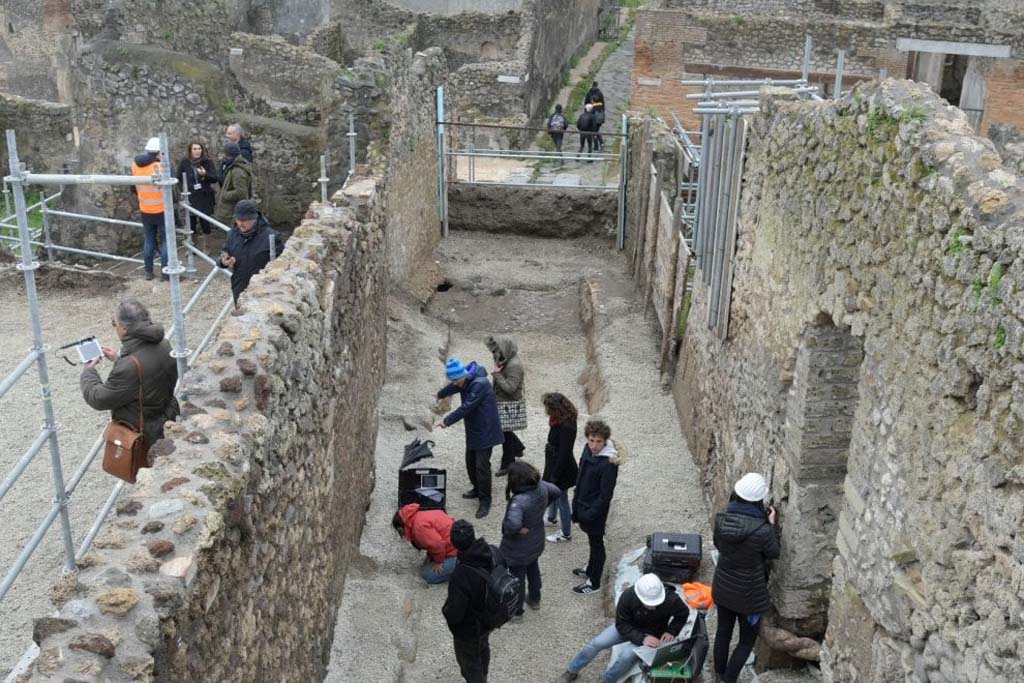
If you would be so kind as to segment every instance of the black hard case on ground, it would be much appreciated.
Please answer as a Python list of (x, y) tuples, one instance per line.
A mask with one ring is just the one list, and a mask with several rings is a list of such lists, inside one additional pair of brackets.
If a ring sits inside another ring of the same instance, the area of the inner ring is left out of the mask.
[(654, 532), (648, 542), (649, 548), (643, 559), (643, 571), (655, 573), (665, 580), (676, 583), (680, 583), (691, 580), (700, 568), (702, 557), (702, 538), (700, 534), (686, 533)]
[(421, 442), (417, 439), (405, 447), (405, 455), (399, 473), (398, 500), (399, 507), (418, 502), (422, 509), (446, 509), (446, 496), (447, 474), (445, 469), (426, 467), (413, 467), (414, 464), (433, 455), (430, 449), (433, 445), (431, 441)]

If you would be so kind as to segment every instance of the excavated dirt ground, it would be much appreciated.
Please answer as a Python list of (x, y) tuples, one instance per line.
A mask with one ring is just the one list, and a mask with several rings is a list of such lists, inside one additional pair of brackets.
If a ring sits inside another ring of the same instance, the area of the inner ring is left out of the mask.
[[(170, 326), (170, 292), (168, 282), (145, 282), (134, 269), (121, 269), (132, 274), (122, 285), (112, 284), (108, 277), (97, 287), (81, 285), (80, 279), (41, 274), (40, 296), (43, 334), (51, 349), (84, 336), (97, 335), (104, 344), (117, 345), (109, 323), (119, 299), (137, 297), (149, 307), (154, 320)], [(0, 677), (4, 676), (31, 643), (32, 619), (52, 613), (49, 591), (64, 565), (58, 522), (52, 528), (0, 606)], [(65, 480), (69, 479), (99, 434), (110, 415), (92, 410), (81, 399), (78, 381), (80, 368), (68, 366), (53, 350), (47, 356)], [(44, 448), (0, 504), (0, 516), (5, 530), (0, 536), (0, 575), (5, 574), (48, 510), (54, 495), (48, 449)], [(37, 434), (43, 419), (37, 371), (33, 367), (0, 402), (0, 476), (4, 478)], [(4, 351), (0, 366), (0, 378), (8, 375), (32, 347), (32, 334), (21, 272), (14, 279), (4, 278), (0, 298), (0, 328)], [(115, 483), (101, 468), (97, 459), (74, 493), (69, 508), (74, 542), (77, 549)], [(227, 278), (218, 278), (206, 291), (186, 321), (188, 346), (195, 348), (230, 295)], [(199, 281), (183, 280), (182, 295), (185, 304), (197, 288)], [(104, 378), (111, 366), (106, 362), (99, 367)]]
[[(505, 479), (496, 479), (493, 512), (483, 521), (474, 520), (475, 502), (459, 498), (469, 485), (463, 462), (464, 434), (462, 427), (428, 433), (435, 393), (444, 381), (442, 358), (447, 354), (493, 366), (483, 341), (488, 334), (508, 334), (517, 340), (525, 368), (530, 427), (523, 435), (527, 460), (541, 468), (547, 428), (540, 401), (541, 393), (557, 390), (567, 394), (581, 410), (581, 424), (589, 415), (578, 378), (588, 364), (587, 341), (580, 319), (580, 280), (585, 278), (595, 286), (597, 316), (590, 362), (600, 364), (609, 399), (599, 414), (611, 424), (614, 439), (627, 447), (630, 456), (620, 473), (607, 534), (608, 564), (612, 572), (623, 553), (643, 545), (645, 536), (655, 530), (696, 531), (706, 538), (704, 563), (698, 579), (709, 583), (713, 572), (707, 510), (700, 495), (700, 477), (681, 434), (671, 397), (660, 390), (656, 339), (635, 298), (624, 257), (603, 240), (556, 240), (456, 232), (440, 248), (440, 266), (451, 287), (435, 294), (424, 308), (410, 299), (392, 299), (389, 324), (389, 364), (380, 409), (380, 428), (376, 448), (376, 485), (361, 541), (359, 560), (349, 574), (337, 620), (331, 665), (326, 681), (336, 683), (363, 681), (416, 683), (461, 681), (441, 610), (447, 586), (426, 586), (417, 575), (423, 557), (389, 528), (397, 500), (397, 471), (404, 445), (417, 436), (436, 441), (434, 466), (448, 468), (448, 513), (470, 519), (489, 542), (499, 543)], [(581, 597), (570, 590), (579, 580), (570, 571), (586, 563), (586, 537), (577, 530), (571, 543), (548, 545), (540, 561), (544, 586), (540, 611), (528, 610), (522, 623), (507, 625), (492, 636), (491, 682), (496, 683), (551, 681), (561, 673), (576, 650), (611, 621), (614, 572), (601, 593)], [(583, 683), (600, 681), (609, 656), (603, 653), (578, 679)], [(761, 676), (760, 681), (809, 681), (815, 678), (788, 672)]]

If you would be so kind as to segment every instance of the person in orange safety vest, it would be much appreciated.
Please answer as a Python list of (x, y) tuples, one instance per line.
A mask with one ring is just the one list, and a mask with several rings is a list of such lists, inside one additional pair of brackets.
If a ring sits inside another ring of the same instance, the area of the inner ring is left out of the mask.
[[(136, 189), (144, 232), (144, 244), (143, 255), (146, 280), (153, 280), (154, 252), (158, 243), (160, 247), (160, 260), (162, 268), (167, 265), (167, 246), (162, 234), (164, 227), (164, 207), (162, 190), (156, 185), (137, 185)], [(159, 138), (153, 137), (146, 144), (144, 153), (136, 156), (132, 166), (132, 175), (149, 177), (162, 172)], [(162, 279), (167, 280), (168, 276), (164, 274)]]

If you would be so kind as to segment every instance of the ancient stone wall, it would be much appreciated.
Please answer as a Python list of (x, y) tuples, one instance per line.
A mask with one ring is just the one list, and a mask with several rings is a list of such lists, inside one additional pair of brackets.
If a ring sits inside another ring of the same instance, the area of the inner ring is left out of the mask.
[[(564, 187), (520, 187), (452, 184), (449, 190), (449, 227), (454, 230), (468, 230), (547, 237), (574, 238), (589, 235), (608, 237), (614, 234), (618, 199), (615, 190), (610, 191)], [(537, 222), (536, 216), (546, 216), (545, 221)]]
[[(917, 84), (890, 80), (877, 87), (860, 86), (838, 103), (762, 101), (764, 114), (753, 118), (741, 199), (728, 337), (722, 342), (703, 325), (688, 324), (673, 388), (688, 444), (703, 469), (715, 509), (723, 506), (733, 481), (748, 470), (766, 474), (779, 515), (784, 557), (771, 576), (776, 624), (813, 633), (827, 601), (828, 622), (823, 665), (826, 680), (1015, 681), (1024, 677), (1020, 615), (1024, 563), (1019, 530), (1024, 508), (1024, 412), (1024, 312), (1018, 290), (1024, 278), (1023, 197), (1017, 176), (1005, 169), (990, 142), (974, 137), (963, 115)], [(697, 281), (689, 316), (706, 315), (709, 290)]]
[(435, 46), (443, 48), (450, 68), (454, 70), (466, 64), (488, 61), (502, 61), (514, 58), (523, 27), (521, 14), (512, 12), (495, 16), (475, 12), (454, 16), (443, 16), (425, 15), (418, 17), (410, 42), (415, 49), (425, 49)]
[(563, 84), (563, 77), (573, 56), (591, 44), (597, 38), (599, 10), (602, 4), (601, 0), (525, 0), (524, 9), (533, 27), (531, 32), (533, 40), (524, 57), (530, 82), (526, 92), (526, 112), (530, 119), (538, 122), (548, 114), (547, 108), (552, 105)]
[(53, 101), (60, 101), (60, 89), (53, 61), (58, 51), (67, 48), (66, 42), (61, 39), (71, 21), (70, 4), (68, 0), (7, 0), (0, 8), (0, 91), (29, 98)]
[(389, 3), (412, 12), (444, 15), (448, 16), (468, 12), (473, 12), (489, 14), (503, 14), (517, 11), (522, 8), (523, 0), (387, 0)]
[[(65, 105), (42, 101), (26, 99), (0, 93), (0, 131), (14, 129), (18, 135), (18, 157), (31, 168), (60, 171), (63, 165), (71, 160), (74, 148), (71, 109)], [(5, 139), (0, 145), (0, 170), (4, 176), (9, 173), (7, 145)]]
[(212, 346), (186, 378), (185, 418), (167, 426), (167, 439), (155, 445), (156, 463), (126, 492), (75, 581), (62, 595), (60, 619), (39, 618), (35, 632), (42, 651), (25, 680), (170, 681), (193, 680), (321, 680), (326, 670), (337, 606), (350, 557), (356, 550), (373, 482), (373, 456), (379, 391), (383, 380), (387, 278), (382, 213), (371, 189), (356, 211), (315, 206), (267, 271), (256, 276), (241, 301), (241, 314), (228, 319)]
[(342, 73), (342, 66), (337, 62), (307, 49), (294, 46), (277, 36), (269, 37), (243, 33), (233, 33), (230, 38), (229, 69), (242, 87), (250, 94), (263, 100), (275, 108), (290, 105), (319, 105), (329, 93), (332, 84)]

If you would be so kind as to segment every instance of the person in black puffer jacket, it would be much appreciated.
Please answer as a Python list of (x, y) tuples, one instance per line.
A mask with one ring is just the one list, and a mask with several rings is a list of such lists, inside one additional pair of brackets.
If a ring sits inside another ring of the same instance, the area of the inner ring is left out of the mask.
[(274, 242), (274, 258), (280, 254), (283, 248), (283, 243), (279, 234), (271, 226), (252, 200), (241, 200), (234, 207), (235, 224), (225, 241), (217, 266), (223, 268), (232, 268), (231, 283), (232, 293), (236, 306), (240, 296), (248, 287), (253, 276), (263, 270), (272, 259), (270, 242), (272, 237)]
[(578, 472), (578, 466), (573, 452), (577, 431), (578, 411), (570, 400), (560, 393), (555, 392), (543, 395), (542, 400), (549, 422), (549, 432), (545, 449), (545, 462), (542, 480), (555, 484), (560, 490), (562, 495), (557, 499), (550, 502), (546, 515), (548, 523), (553, 525), (558, 523), (557, 516), (561, 515), (561, 530), (547, 537), (548, 541), (554, 543), (571, 541), (572, 524), (569, 491), (575, 484)]
[[(760, 474), (749, 473), (737, 482), (726, 510), (716, 514), (713, 539), (720, 556), (713, 579), (712, 596), (718, 611), (718, 620), (714, 648), (714, 666), (716, 682), (736, 683), (741, 669), (747, 660), (755, 642), (763, 615), (769, 610), (770, 598), (767, 585), (768, 561), (779, 557), (780, 547), (774, 528), (775, 508), (765, 509), (763, 502), (768, 492), (768, 485)], [(730, 658), (729, 648), (734, 626), (739, 622), (739, 643)]]
[(500, 549), (510, 572), (519, 579), (519, 593), (514, 617), (522, 616), (526, 582), (529, 581), (529, 598), (526, 602), (533, 609), (539, 609), (541, 597), (541, 580), (539, 560), (545, 546), (543, 520), (544, 512), (550, 502), (556, 499), (562, 494), (556, 485), (541, 480), (540, 474), (531, 464), (517, 460), (509, 468), (506, 495), (508, 503), (502, 526), (502, 538)]
[(476, 538), (474, 528), (468, 521), (460, 519), (453, 524), (451, 531), (451, 540), (458, 552), (458, 563), (449, 580), (447, 598), (442, 608), (442, 612), (453, 638), (454, 650), (463, 678), (469, 683), (486, 683), (490, 659), (489, 636), (491, 631), (482, 623), (486, 612), (487, 578), (497, 561), (504, 562), (499, 550), (488, 544), (483, 537)]

